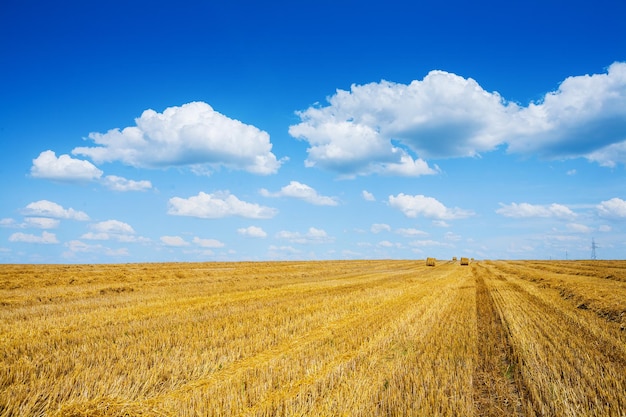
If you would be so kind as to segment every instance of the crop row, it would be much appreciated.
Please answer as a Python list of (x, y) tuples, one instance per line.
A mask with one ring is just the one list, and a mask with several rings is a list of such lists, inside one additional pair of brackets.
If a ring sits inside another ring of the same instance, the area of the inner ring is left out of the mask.
[(429, 268), (424, 261), (366, 261), (120, 265), (0, 265), (0, 416), (171, 416), (275, 416), (308, 415), (383, 416), (624, 416), (626, 384), (626, 332), (622, 330), (626, 282), (615, 278), (626, 263), (582, 264), (577, 274), (572, 263), (481, 261), (465, 266), (452, 262), (440, 262)]

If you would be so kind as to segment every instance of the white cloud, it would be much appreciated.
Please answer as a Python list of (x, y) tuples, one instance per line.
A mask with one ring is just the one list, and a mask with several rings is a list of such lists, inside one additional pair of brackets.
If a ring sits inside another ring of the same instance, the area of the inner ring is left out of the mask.
[(531, 104), (520, 111), (512, 121), (511, 138), (508, 142), (510, 151), (552, 157), (586, 157), (603, 165), (612, 166), (618, 163), (626, 163), (626, 63), (614, 63), (608, 69), (608, 73), (569, 77), (562, 82), (557, 90), (546, 94), (541, 102)]
[(169, 200), (169, 205), (168, 214), (172, 215), (198, 217), (199, 218), (221, 218), (231, 216), (238, 216), (248, 218), (264, 219), (274, 217), (277, 213), (276, 209), (242, 201), (227, 191), (211, 194), (207, 194), (201, 191), (197, 196), (193, 196), (186, 199), (178, 197), (174, 197)]
[(391, 227), (389, 225), (385, 224), (372, 224), (371, 228), (370, 229), (371, 232), (376, 234), (381, 232), (386, 231), (388, 232), (391, 231)]
[(601, 166), (614, 167), (619, 163), (626, 164), (626, 139), (624, 142), (611, 144), (600, 149), (593, 151), (585, 156), (590, 160), (599, 163)]
[(298, 255), (303, 252), (291, 246), (280, 246), (270, 245), (268, 249), (268, 253), (271, 258), (281, 258), (287, 255)]
[(182, 238), (178, 236), (162, 236), (161, 238), (160, 236), (160, 241), (167, 246), (180, 247), (185, 246), (189, 246), (189, 242), (186, 241)]
[(423, 157), (473, 156), (480, 152), (492, 150), (500, 143), (509, 113), (517, 109), (516, 105), (507, 105), (497, 93), (488, 93), (473, 80), (442, 71), (432, 71), (421, 81), (414, 81), (407, 85), (384, 81), (362, 85), (352, 85), (350, 91), (337, 90), (336, 94), (328, 99), (329, 107), (313, 107), (298, 113), (302, 123), (290, 127), (290, 134), (309, 143), (308, 166), (315, 165), (330, 169), (343, 170), (358, 174), (367, 174), (377, 172), (398, 175), (415, 175), (434, 174), (437, 170), (430, 168), (423, 160), (411, 158), (409, 151)]
[(75, 257), (77, 253), (91, 253), (102, 254), (108, 256), (114, 257), (125, 256), (129, 255), (128, 249), (124, 248), (112, 249), (99, 244), (95, 245), (88, 244), (78, 240), (72, 240), (64, 244), (69, 250), (69, 252), (65, 252), (63, 255), (68, 258)]
[(443, 227), (445, 228), (450, 227), (450, 224), (448, 223), (443, 220), (433, 220), (432, 223), (434, 226), (439, 227)]
[(589, 233), (593, 231), (594, 230), (590, 227), (582, 224), (576, 223), (570, 223), (566, 225), (567, 229), (573, 232), (578, 233)]
[(384, 163), (379, 167), (373, 168), (371, 172), (387, 175), (391, 175), (411, 177), (415, 177), (423, 175), (431, 175), (438, 174), (440, 171), (439, 167), (435, 164), (433, 168), (429, 167), (428, 163), (422, 159), (417, 159), (415, 160), (403, 151), (399, 162), (395, 163)]
[(71, 182), (78, 181), (92, 181), (100, 178), (103, 172), (88, 161), (71, 158), (69, 155), (61, 155), (57, 158), (55, 152), (48, 150), (43, 152), (34, 160), (31, 169), (31, 175), (35, 178), (49, 179), (59, 181), (67, 181)]
[(136, 125), (122, 129), (112, 129), (105, 133), (90, 133), (89, 137), (97, 146), (75, 148), (71, 153), (88, 156), (97, 163), (118, 161), (131, 166), (154, 168), (162, 167), (203, 165), (215, 169), (222, 166), (230, 169), (243, 170), (256, 174), (274, 174), (282, 164), (271, 151), (272, 147), (268, 133), (262, 131), (255, 127), (227, 117), (213, 110), (211, 106), (203, 102), (191, 102), (178, 107), (168, 107), (161, 114), (151, 109), (144, 111), (140, 117), (135, 119)]
[(218, 248), (223, 247), (226, 245), (225, 244), (215, 239), (203, 239), (198, 237), (194, 237), (192, 241), (195, 244), (202, 247), (207, 248)]
[(89, 245), (86, 243), (79, 240), (71, 240), (64, 245), (70, 250), (70, 255), (76, 253), (96, 252), (103, 248), (99, 245)]
[(378, 242), (377, 246), (380, 247), (388, 248), (392, 248), (400, 245), (392, 243), (392, 242), (385, 240), (383, 241)]
[(60, 224), (60, 220), (44, 217), (28, 217), (24, 219), (27, 227), (35, 227), (43, 229), (49, 229), (56, 228)]
[(433, 240), (417, 240), (415, 241), (409, 242), (409, 245), (415, 247), (424, 247), (433, 246), (438, 247), (442, 246), (447, 247), (451, 247), (451, 244), (439, 241)]
[(0, 227), (16, 227), (18, 226), (16, 221), (14, 219), (10, 218), (4, 218), (0, 219)]
[(427, 235), (429, 234), (425, 232), (414, 228), (400, 228), (395, 230), (395, 233), (402, 235), (400, 236), (409, 237), (413, 237), (423, 235)]
[(80, 239), (95, 240), (109, 240), (113, 237), (110, 234), (106, 233), (99, 233), (90, 232), (83, 234)]
[(518, 218), (531, 218), (535, 217), (546, 218), (552, 218), (571, 219), (576, 217), (576, 214), (567, 207), (563, 205), (554, 203), (550, 205), (535, 205), (527, 203), (512, 203), (508, 205), (500, 203), (501, 208), (496, 210), (496, 213), (505, 217)]
[(326, 231), (312, 227), (311, 226), (306, 233), (302, 234), (299, 232), (284, 231), (280, 231), (276, 236), (278, 238), (287, 240), (293, 243), (305, 244), (314, 243), (328, 243), (334, 241), (334, 237), (328, 236)]
[(601, 232), (610, 232), (612, 230), (611, 226), (607, 225), (602, 225), (597, 229)]
[(389, 203), (391, 207), (398, 209), (404, 213), (406, 217), (414, 218), (420, 216), (440, 220), (449, 220), (466, 218), (475, 215), (470, 211), (458, 208), (448, 208), (436, 199), (422, 195), (406, 195), (401, 193), (396, 196), (389, 196)]
[(451, 232), (447, 232), (446, 234), (445, 232), (444, 238), (445, 240), (453, 242), (462, 240), (461, 239), (461, 236), (457, 234)]
[(81, 238), (91, 240), (116, 240), (122, 242), (149, 242), (148, 238), (135, 236), (135, 230), (129, 224), (116, 220), (109, 220), (96, 223), (89, 227), (95, 232), (89, 232), (82, 235)]
[(602, 201), (597, 207), (598, 212), (600, 216), (604, 217), (613, 218), (626, 218), (626, 201), (619, 198), (613, 198), (606, 201)]
[(25, 215), (48, 217), (64, 219), (71, 219), (81, 221), (85, 221), (89, 220), (89, 216), (84, 212), (75, 210), (72, 208), (66, 209), (56, 203), (46, 200), (42, 200), (34, 202), (27, 205), (23, 212)]
[(152, 185), (150, 181), (144, 180), (136, 181), (113, 175), (108, 175), (102, 180), (102, 184), (108, 188), (115, 191), (120, 191), (124, 192), (129, 191), (143, 191), (151, 189)]
[(91, 226), (92, 229), (98, 232), (110, 233), (129, 234), (134, 234), (135, 232), (133, 228), (129, 224), (116, 220), (109, 220), (97, 223), (96, 223)]
[(285, 196), (300, 199), (312, 204), (317, 205), (336, 206), (338, 203), (336, 198), (319, 195), (316, 190), (309, 186), (296, 181), (291, 181), (289, 184), (281, 188), (279, 192), (272, 193), (265, 189), (260, 190), (261, 195), (268, 197), (278, 197)]
[[(70, 252), (75, 253), (85, 252), (89, 252), (91, 251), (96, 247), (93, 245), (89, 245), (81, 241), (75, 240), (73, 240), (66, 243), (65, 242), (65, 246), (69, 248)], [(102, 247), (100, 246), (98, 245), (98, 247)]]
[(31, 234), (27, 234), (19, 232), (11, 235), (8, 240), (12, 242), (37, 243), (35, 244), (55, 244), (60, 242), (57, 239), (55, 234), (43, 231), (41, 236)]
[(240, 228), (236, 231), (241, 235), (251, 237), (259, 238), (263, 238), (267, 237), (267, 234), (262, 228), (254, 226), (250, 226), (247, 228)]
[(375, 201), (375, 198), (373, 194), (365, 190), (362, 191), (362, 196), (364, 200), (369, 201)]
[(510, 152), (558, 158), (585, 157), (606, 166), (626, 163), (626, 63), (613, 63), (606, 73), (571, 77), (563, 81), (557, 90), (546, 94), (542, 100), (524, 107), (504, 100), (497, 92), (486, 92), (476, 81), (443, 71), (432, 71), (421, 81), (413, 81), (407, 85), (384, 81), (362, 85), (352, 85), (350, 91), (338, 90), (328, 100), (328, 107), (315, 106), (297, 113), (302, 122), (289, 128), (289, 134), (310, 144), (306, 164), (336, 171), (345, 176), (365, 175), (375, 173), (412, 176), (438, 173), (438, 168), (430, 168), (422, 158), (443, 158), (475, 156), (506, 144)]

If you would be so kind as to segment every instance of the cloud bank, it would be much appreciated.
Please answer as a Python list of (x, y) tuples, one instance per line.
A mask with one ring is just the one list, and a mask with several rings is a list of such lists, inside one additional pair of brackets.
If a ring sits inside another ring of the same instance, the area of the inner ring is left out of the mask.
[(583, 157), (606, 166), (626, 163), (626, 63), (611, 64), (605, 74), (575, 76), (565, 79), (556, 91), (547, 93), (541, 101), (524, 106), (508, 102), (496, 92), (485, 91), (475, 80), (443, 71), (432, 71), (420, 81), (416, 80), (407, 85), (385, 81), (363, 85), (352, 85), (350, 91), (338, 90), (328, 100), (327, 107), (315, 106), (296, 113), (302, 121), (288, 129), (291, 136), (309, 143), (306, 166), (315, 166), (338, 172), (342, 176), (381, 174), (416, 176), (436, 173), (439, 169), (429, 167), (424, 159), (469, 157), (493, 150), (502, 145), (506, 146), (509, 152), (553, 158), (570, 158)]

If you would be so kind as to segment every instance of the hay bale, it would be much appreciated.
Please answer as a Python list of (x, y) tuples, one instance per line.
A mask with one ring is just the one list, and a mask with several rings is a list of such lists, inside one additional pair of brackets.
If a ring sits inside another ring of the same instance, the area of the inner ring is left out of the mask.
[(436, 264), (436, 259), (433, 257), (428, 257), (426, 260), (426, 265), (429, 266), (435, 266)]
[(463, 265), (469, 265), (469, 258), (465, 257), (462, 257), (460, 261), (460, 264)]

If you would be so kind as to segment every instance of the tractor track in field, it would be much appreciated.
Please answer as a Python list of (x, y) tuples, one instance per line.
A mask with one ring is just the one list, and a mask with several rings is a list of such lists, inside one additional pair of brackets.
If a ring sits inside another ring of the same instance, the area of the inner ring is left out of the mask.
[(477, 415), (484, 416), (523, 416), (522, 403), (525, 393), (521, 375), (515, 365), (512, 346), (509, 340), (509, 334), (499, 314), (489, 289), (483, 277), (484, 269), (478, 270), (476, 266), (472, 265), (472, 272), (475, 278), (476, 292), (477, 325), (478, 345), (478, 359), (474, 373), (474, 399)]

